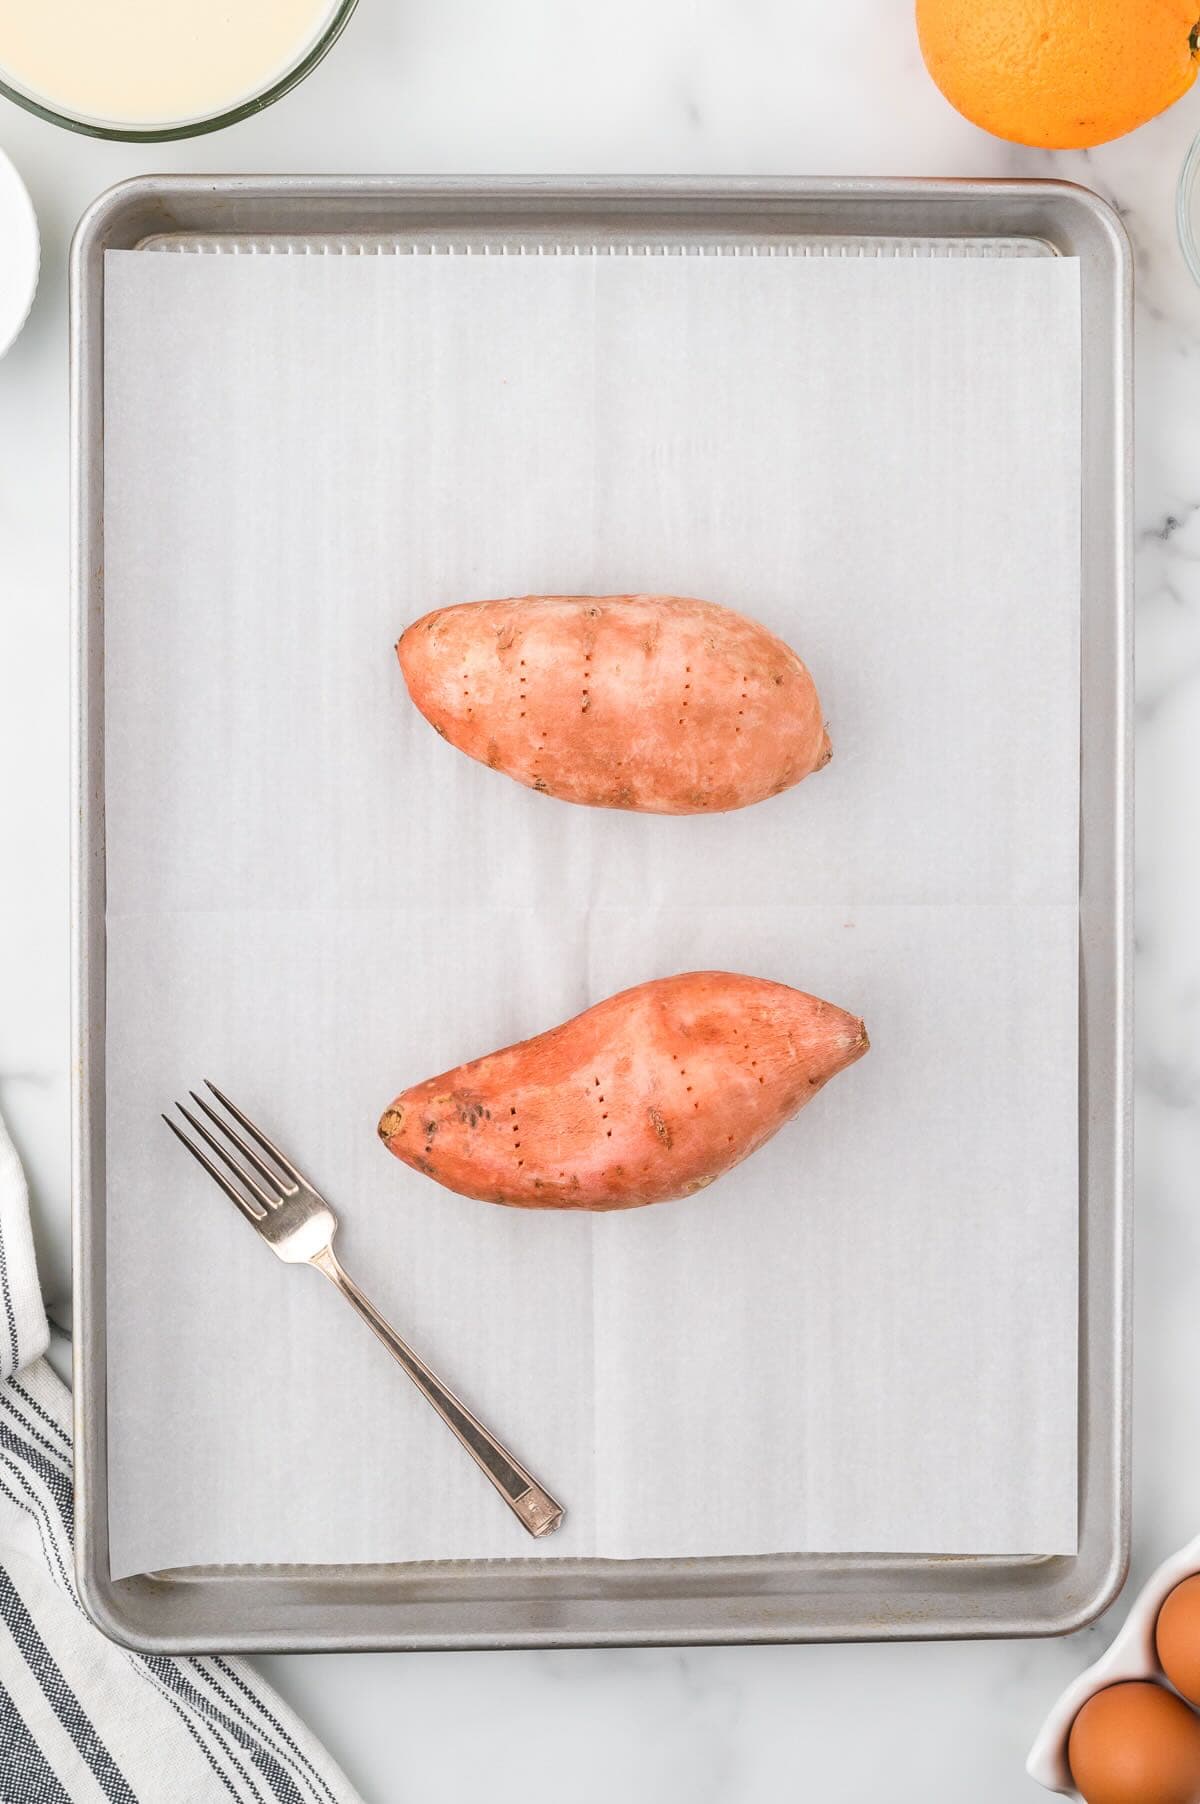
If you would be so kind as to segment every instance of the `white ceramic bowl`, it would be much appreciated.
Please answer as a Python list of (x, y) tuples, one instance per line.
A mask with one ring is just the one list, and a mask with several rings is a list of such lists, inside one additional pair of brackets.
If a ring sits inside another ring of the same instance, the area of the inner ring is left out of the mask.
[(1157, 1680), (1166, 1684), (1155, 1648), (1155, 1628), (1162, 1605), (1177, 1585), (1200, 1570), (1200, 1536), (1158, 1567), (1135, 1601), (1119, 1633), (1105, 1654), (1065, 1690), (1043, 1725), (1027, 1760), (1027, 1772), (1048, 1790), (1078, 1799), (1080, 1795), (1073, 1785), (1067, 1761), (1067, 1745), (1072, 1724), (1085, 1703), (1099, 1690), (1126, 1681)]
[(35, 213), (28, 193), (12, 162), (0, 150), (0, 357), (10, 348), (27, 319), (37, 287), (40, 262), (40, 242)]

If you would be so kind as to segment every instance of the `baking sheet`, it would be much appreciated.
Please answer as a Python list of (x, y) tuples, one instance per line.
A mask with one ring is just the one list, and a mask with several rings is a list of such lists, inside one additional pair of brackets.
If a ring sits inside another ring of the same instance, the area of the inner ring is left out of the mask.
[[(343, 1213), (342, 1255), (398, 1323), (569, 1505), (555, 1555), (819, 1551), (1068, 1552), (1075, 1546), (1076, 999), (1079, 395), (1077, 268), (1069, 259), (813, 261), (780, 257), (205, 257), (108, 254), (106, 334), (109, 1339), (111, 1531), (113, 1575), (180, 1563), (512, 1556), (535, 1552), (390, 1364), (318, 1278), (273, 1263), (155, 1122), (157, 1108), (206, 1070), (275, 1128)], [(550, 1023), (627, 982), (702, 963), (746, 969), (815, 989), (866, 1014), (875, 1050), (739, 1173), (689, 1203), (597, 1221), (514, 1215), (448, 1196), (386, 1157), (372, 1134), (379, 1108), (411, 1079)], [(795, 642), (818, 676), (836, 743), (831, 769), (775, 803), (723, 819), (667, 822), (560, 808), (458, 758), (407, 707), (389, 647), (405, 621), (436, 602), (530, 588), (700, 592), (742, 607)]]

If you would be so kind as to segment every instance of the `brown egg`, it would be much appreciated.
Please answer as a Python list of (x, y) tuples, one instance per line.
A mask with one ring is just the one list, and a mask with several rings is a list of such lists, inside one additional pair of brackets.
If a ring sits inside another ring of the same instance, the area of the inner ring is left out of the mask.
[(1200, 1719), (1178, 1698), (1155, 1682), (1131, 1682), (1111, 1686), (1093, 1695), (1077, 1715), (1070, 1731), (1068, 1758), (1074, 1782), (1088, 1804), (1200, 1804)]
[(1161, 1608), (1156, 1627), (1156, 1641), (1159, 1660), (1165, 1674), (1178, 1691), (1192, 1703), (1200, 1706), (1200, 1573), (1182, 1581), (1169, 1595)]

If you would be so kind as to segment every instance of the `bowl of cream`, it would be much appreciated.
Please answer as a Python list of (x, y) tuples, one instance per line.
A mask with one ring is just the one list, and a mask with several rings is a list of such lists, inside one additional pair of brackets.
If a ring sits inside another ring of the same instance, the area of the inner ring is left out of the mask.
[(51, 122), (98, 137), (134, 141), (161, 141), (200, 134), (238, 121), (271, 104), (302, 80), (329, 50), (352, 14), (357, 0), (0, 0), (0, 93)]

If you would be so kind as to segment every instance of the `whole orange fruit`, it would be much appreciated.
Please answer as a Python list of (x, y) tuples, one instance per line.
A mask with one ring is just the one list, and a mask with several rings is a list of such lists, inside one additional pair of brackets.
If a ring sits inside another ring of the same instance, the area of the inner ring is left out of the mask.
[(931, 76), (948, 100), (972, 122), (1002, 138), (1042, 148), (1073, 148), (1097, 145), (1132, 130), (1164, 110), (1190, 88), (1196, 77), (1200, 0), (916, 0), (917, 27), (922, 52)]

